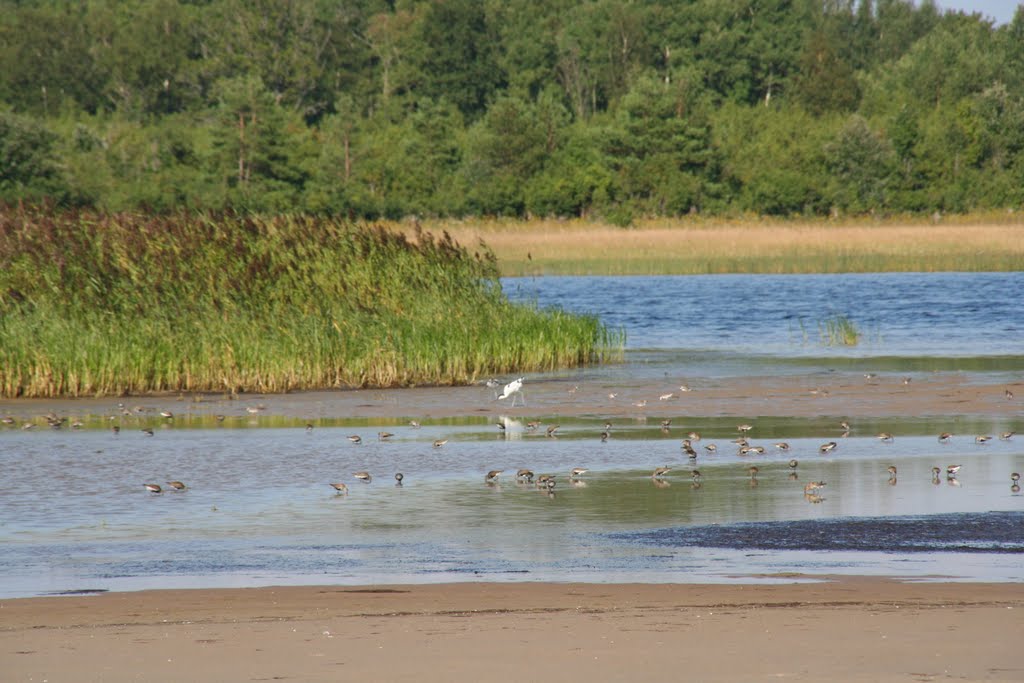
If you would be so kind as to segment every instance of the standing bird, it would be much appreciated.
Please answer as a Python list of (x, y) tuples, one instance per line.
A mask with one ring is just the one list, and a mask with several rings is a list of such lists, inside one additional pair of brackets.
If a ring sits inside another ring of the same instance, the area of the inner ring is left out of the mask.
[(172, 488), (178, 491), (185, 490), (187, 487), (183, 482), (179, 481), (168, 481), (167, 484)]
[(517, 481), (524, 481), (527, 483), (532, 483), (534, 478), (534, 472), (526, 468), (522, 468), (517, 471), (516, 476)]
[(361, 471), (353, 474), (355, 478), (365, 483), (369, 483), (373, 480), (371, 474), (366, 471)]
[(885, 443), (891, 443), (895, 440), (892, 434), (887, 432), (882, 432), (877, 435), (877, 438), (881, 441)]
[(347, 437), (350, 442), (354, 444), (360, 444), (362, 440), (360, 436), (358, 435), (351, 435)]
[(497, 400), (502, 400), (512, 395), (512, 402), (511, 407), (515, 406), (516, 397), (522, 398), (522, 405), (525, 406), (525, 398), (521, 392), (524, 378), (520, 377), (505, 385), (501, 394), (499, 395)]
[(146, 490), (152, 493), (157, 494), (161, 493), (162, 489), (159, 485), (155, 484), (145, 484), (144, 486)]
[(348, 494), (348, 486), (344, 483), (331, 483), (330, 485), (335, 489), (338, 495)]
[(961, 468), (961, 465), (957, 464), (958, 465), (948, 465), (946, 469), (947, 475), (949, 478), (953, 478), (958, 472)]
[(561, 427), (558, 425), (549, 425), (546, 430), (546, 435), (549, 437), (556, 437), (556, 431)]
[(500, 475), (503, 473), (503, 470), (490, 470), (485, 476), (485, 483), (495, 483)]
[(711, 444), (707, 444), (704, 446), (705, 450), (709, 452), (710, 453), (714, 453), (718, 450), (716, 444), (712, 443)]
[(787, 451), (790, 450), (790, 445), (786, 442), (778, 442), (774, 444), (775, 447), (783, 451)]
[(798, 468), (799, 462), (795, 459), (791, 459), (788, 464), (789, 467), (794, 470)]
[(577, 467), (571, 470), (570, 474), (570, 478), (575, 479), (581, 477), (585, 473), (589, 471), (589, 468)]
[(434, 448), (439, 448), (445, 445), (448, 441), (448, 439), (438, 439), (432, 442), (434, 443), (432, 444)]
[(664, 477), (667, 473), (671, 471), (671, 468), (667, 466), (662, 466), (655, 469), (652, 474), (652, 478), (660, 478)]
[(942, 432), (938, 437), (938, 441), (941, 443), (948, 443), (953, 435), (952, 433), (946, 432)]
[(759, 468), (756, 466), (751, 466), (747, 469), (751, 479), (756, 479), (757, 475), (759, 472)]
[(993, 438), (989, 435), (980, 435), (975, 437), (975, 443), (980, 444), (985, 444)]
[(379, 431), (378, 434), (378, 439), (384, 441), (395, 435), (393, 433), (386, 431)]
[(831, 441), (823, 444), (819, 447), (819, 453), (823, 454), (828, 453), (832, 451), (837, 447), (837, 442)]
[(816, 493), (819, 489), (824, 487), (828, 484), (823, 481), (812, 481), (805, 484), (804, 489), (804, 493), (807, 495), (812, 495)]
[(394, 475), (396, 482), (395, 486), (399, 487), (403, 486), (403, 481), (404, 477), (403, 473), (399, 472)]

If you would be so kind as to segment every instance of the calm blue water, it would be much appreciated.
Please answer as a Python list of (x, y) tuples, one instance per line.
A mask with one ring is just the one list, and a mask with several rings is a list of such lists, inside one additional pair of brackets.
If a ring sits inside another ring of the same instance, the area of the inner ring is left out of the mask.
[[(626, 329), (628, 348), (743, 354), (768, 354), (781, 357), (973, 356), (1024, 356), (1024, 273), (980, 273), (800, 275), (740, 275), (504, 278), (503, 289), (512, 300), (535, 301), (541, 306), (559, 306), (572, 311), (598, 314), (609, 327)], [(821, 324), (837, 315), (847, 317), (863, 335), (857, 346), (828, 346), (822, 342)]]
[[(556, 439), (529, 431), (520, 419), (495, 432), (500, 408), (481, 387), (480, 413), (462, 420), (425, 421), (421, 429), (344, 414), (307, 433), (303, 414), (283, 426), (274, 397), (266, 397), (267, 413), (248, 417), (238, 405), (225, 425), (156, 418), (159, 409), (183, 410), (174, 399), (150, 399), (146, 415), (91, 414), (87, 400), (74, 407), (87, 418), (83, 430), (51, 429), (36, 415), (37, 428), (0, 427), (0, 546), (0, 598), (66, 591), (320, 583), (350, 584), (485, 580), (708, 582), (792, 580), (788, 574), (857, 574), (1001, 581), (1024, 581), (1024, 496), (1010, 485), (1010, 472), (1024, 470), (1024, 436), (977, 445), (968, 433), (1024, 431), (1022, 416), (953, 418), (957, 438), (945, 445), (935, 439), (938, 426), (924, 417), (865, 421), (841, 439), (830, 419), (762, 419), (750, 436), (765, 454), (741, 457), (732, 443), (736, 421), (716, 415), (678, 415), (669, 434), (642, 419), (617, 421), (607, 444), (598, 440), (603, 418), (564, 419)], [(987, 274), (508, 279), (503, 286), (514, 297), (596, 314), (628, 332), (627, 363), (585, 371), (610, 387), (644, 373), (715, 376), (720, 373), (813, 374), (846, 362), (873, 369), (950, 371), (1018, 380), (1024, 375), (1023, 274)], [(865, 342), (853, 348), (827, 347), (817, 335), (816, 321), (833, 314), (848, 315), (865, 334)], [(554, 494), (513, 480), (520, 467), (558, 475)], [(688, 461), (679, 445), (688, 428), (702, 431), (697, 463)], [(186, 481), (184, 492), (146, 493), (143, 483)], [(956, 478), (932, 477), (931, 467), (963, 464)], [(6, 402), (0, 410), (31, 417), (30, 403)], [(809, 481), (827, 481), (819, 496), (805, 496), (802, 487)], [(818, 455), (818, 445), (834, 438), (840, 443), (833, 455)], [(663, 481), (651, 478), (652, 469), (665, 464), (674, 469)], [(884, 429), (897, 435), (894, 444), (880, 443), (873, 435)], [(505, 469), (496, 486), (484, 483), (484, 472)], [(575, 465), (591, 468), (580, 482), (567, 477)], [(374, 482), (362, 485), (351, 474), (371, 470)], [(350, 493), (336, 496), (329, 482), (347, 482)], [(384, 442), (374, 436), (385, 427), (396, 435)], [(792, 446), (786, 453), (771, 446), (783, 438)], [(345, 438), (355, 432), (364, 440), (356, 447)], [(535, 416), (552, 423), (557, 409)], [(690, 478), (695, 467), (703, 474), (698, 486)], [(396, 471), (405, 473), (404, 486), (395, 486)], [(110, 416), (123, 430), (112, 435)], [(138, 428), (156, 427), (151, 438)], [(701, 446), (716, 443), (714, 455)]]

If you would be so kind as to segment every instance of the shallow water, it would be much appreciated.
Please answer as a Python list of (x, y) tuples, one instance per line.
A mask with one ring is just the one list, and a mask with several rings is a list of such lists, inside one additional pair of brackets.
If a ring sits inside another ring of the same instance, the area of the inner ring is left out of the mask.
[[(270, 416), (219, 423), (208, 415), (150, 421), (155, 436), (144, 436), (134, 424), (114, 437), (103, 416), (93, 415), (83, 430), (0, 428), (0, 464), (6, 477), (0, 495), (0, 598), (66, 591), (323, 583), (361, 584), (465, 580), (703, 582), (795, 580), (793, 575), (859, 574), (994, 581), (1024, 581), (1024, 499), (1008, 476), (1024, 467), (1024, 443), (1013, 438), (976, 445), (968, 435), (940, 445), (934, 435), (951, 424), (962, 435), (1019, 429), (1012, 418), (907, 416), (862, 421), (844, 438), (831, 418), (765, 417), (757, 420), (750, 441), (766, 447), (764, 455), (740, 456), (734, 444), (736, 419), (705, 415), (664, 433), (654, 421), (618, 419), (606, 444), (599, 441), (602, 417), (562, 418), (556, 439), (512, 421), (504, 433), (495, 431), (497, 413), (425, 423), (421, 429), (361, 416), (317, 420), (312, 432), (295, 418)], [(506, 290), (518, 296), (599, 314), (613, 325), (626, 325), (630, 349), (624, 364), (570, 372), (612, 385), (639, 377), (753, 375), (814, 376), (843, 368), (898, 372), (946, 372), (1018, 380), (1024, 370), (1022, 273), (859, 276), (726, 276), (671, 278), (560, 278), (505, 281)], [(847, 314), (867, 333), (865, 343), (853, 348), (824, 346), (816, 336), (794, 333), (831, 313)], [(519, 467), (558, 475), (554, 494), (513, 480)], [(703, 433), (696, 464), (684, 457), (679, 442), (691, 428)], [(186, 491), (149, 494), (143, 483), (185, 480)], [(956, 479), (932, 478), (931, 467), (963, 464)], [(827, 481), (817, 497), (804, 496), (805, 482)], [(490, 469), (505, 469), (497, 485), (486, 485), (482, 475)], [(579, 482), (570, 481), (567, 471), (576, 465), (591, 468)], [(820, 456), (817, 446), (831, 439), (840, 444), (834, 453)], [(373, 472), (374, 482), (363, 485), (351, 476), (360, 469)], [(674, 467), (662, 481), (651, 478), (654, 466)], [(882, 443), (873, 436), (881, 430), (895, 433), (895, 443)], [(335, 495), (331, 481), (347, 482), (349, 494)], [(381, 428), (397, 433), (387, 442), (375, 438)], [(771, 445), (784, 438), (792, 448), (784, 453)], [(690, 478), (694, 466), (703, 474), (698, 487)], [(359, 433), (364, 443), (353, 446), (345, 437)], [(392, 477), (398, 470), (406, 475), (402, 487)]]

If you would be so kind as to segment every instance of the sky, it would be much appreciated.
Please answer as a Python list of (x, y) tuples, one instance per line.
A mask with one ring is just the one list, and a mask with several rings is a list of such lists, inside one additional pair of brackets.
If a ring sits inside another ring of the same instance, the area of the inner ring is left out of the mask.
[(962, 10), (968, 13), (978, 12), (995, 20), (997, 25), (1009, 23), (1013, 16), (1017, 6), (1021, 4), (1021, 0), (936, 0), (935, 5), (943, 9)]

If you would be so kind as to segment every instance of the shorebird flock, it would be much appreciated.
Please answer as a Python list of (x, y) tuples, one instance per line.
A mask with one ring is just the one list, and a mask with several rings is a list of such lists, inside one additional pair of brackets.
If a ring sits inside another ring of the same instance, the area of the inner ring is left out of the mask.
[[(687, 470), (692, 487), (701, 488), (707, 479), (696, 467), (698, 458), (715, 456), (720, 451), (717, 443), (709, 442), (697, 430), (688, 430), (679, 446), (688, 461), (686, 466), (663, 465), (652, 468), (650, 478), (657, 488), (667, 488), (672, 470)], [(148, 439), (156, 434), (154, 427), (167, 428), (177, 419), (171, 410), (157, 410), (140, 406), (129, 408), (119, 403), (120, 417), (148, 421), (139, 426), (139, 433)], [(750, 442), (757, 432), (755, 424), (741, 422), (735, 426), (735, 436), (728, 442), (736, 446), (736, 455), (744, 457), (764, 455), (768, 447)], [(561, 427), (558, 423), (544, 424), (540, 419), (514, 423), (503, 418), (495, 423), (500, 433), (505, 434), (513, 423), (527, 434), (542, 434), (551, 439), (557, 439)], [(553, 496), (560, 476), (556, 473), (536, 475), (530, 468), (518, 468), (513, 480), (518, 484), (533, 485)], [(510, 407), (519, 399), (526, 404), (523, 394), (524, 378), (520, 377), (504, 384), (496, 380), (488, 380), (485, 385), (494, 391), (495, 402), (511, 398)], [(949, 485), (958, 486), (962, 463), (931, 467), (932, 483), (940, 483), (944, 474)], [(43, 416), (43, 422), (52, 429), (81, 429), (84, 425), (81, 420), (59, 416), (51, 412)], [(145, 482), (142, 486), (148, 493), (183, 492), (189, 488), (181, 480), (170, 480), (163, 483)], [(824, 481), (808, 481), (801, 489), (809, 502), (823, 502), (821, 492), (828, 484)], [(585, 487), (583, 476), (591, 469), (578, 466), (567, 470), (566, 478), (573, 487)], [(840, 440), (828, 440), (816, 447), (818, 456), (841, 455)], [(750, 486), (757, 486), (762, 470), (759, 465), (743, 465)], [(607, 419), (595, 437), (602, 443), (608, 443), (613, 434), (613, 423)], [(504, 469), (484, 472), (483, 481), (487, 486), (497, 486)], [(369, 470), (359, 470), (350, 475), (357, 483), (370, 484), (375, 479)], [(793, 458), (788, 461), (788, 479), (799, 480), (799, 461)], [(987, 434), (978, 434), (972, 437), (975, 446), (986, 447), (995, 438)], [(350, 489), (346, 482), (336, 481), (328, 484), (339, 495), (349, 495)], [(844, 420), (836, 424), (840, 439), (850, 436), (851, 422)], [(660, 433), (671, 436), (673, 430), (673, 417), (660, 420)], [(880, 432), (874, 435), (882, 444), (892, 444), (897, 440), (892, 432)], [(892, 464), (885, 469), (890, 486), (897, 483), (897, 466)], [(376, 433), (378, 443), (387, 443), (397, 434), (381, 430)], [(950, 431), (938, 434), (939, 444), (952, 444), (956, 438)], [(0, 425), (13, 429), (20, 423), (14, 417), (5, 416), (0, 419)], [(364, 443), (363, 434), (350, 434), (345, 437), (354, 447)], [(788, 453), (793, 449), (787, 441), (771, 443), (772, 448)], [(1012, 491), (1019, 492), (1019, 472), (1010, 474)], [(41, 423), (37, 420), (21, 420), (21, 429), (29, 430)], [(449, 443), (448, 437), (432, 440), (432, 448), (439, 449)], [(258, 414), (266, 408), (262, 405), (244, 407), (248, 415)], [(999, 441), (1011, 441), (1016, 434), (1012, 430), (998, 434)], [(111, 424), (111, 434), (123, 439), (121, 424)], [(403, 486), (405, 474), (398, 472), (393, 474), (395, 486)], [(660, 401), (670, 401), (676, 397), (675, 391), (659, 395)], [(407, 426), (413, 430), (420, 429), (421, 423), (413, 419)], [(308, 422), (304, 424), (307, 434), (314, 430), (314, 423)], [(223, 415), (214, 415), (218, 424), (227, 418)], [(691, 389), (684, 384), (679, 391), (687, 393)], [(570, 393), (578, 392), (578, 385), (574, 385)], [(1013, 394), (1007, 390), (1008, 399)]]

